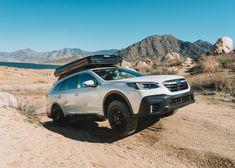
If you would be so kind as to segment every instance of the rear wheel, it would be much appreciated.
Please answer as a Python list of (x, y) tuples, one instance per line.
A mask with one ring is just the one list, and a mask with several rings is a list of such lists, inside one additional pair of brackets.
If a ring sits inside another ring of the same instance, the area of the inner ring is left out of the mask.
[(51, 113), (53, 121), (55, 125), (62, 126), (66, 124), (66, 117), (65, 117), (63, 112), (61, 108), (59, 106), (55, 105), (52, 107)]
[(134, 118), (131, 113), (126, 103), (120, 100), (113, 100), (108, 107), (107, 115), (111, 128), (116, 132), (124, 136), (134, 133), (137, 127), (137, 119)]

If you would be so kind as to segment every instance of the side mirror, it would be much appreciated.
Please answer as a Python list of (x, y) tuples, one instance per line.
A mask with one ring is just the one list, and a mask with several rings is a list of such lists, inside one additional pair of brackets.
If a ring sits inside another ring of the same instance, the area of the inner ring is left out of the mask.
[(94, 81), (92, 80), (87, 80), (89, 81), (85, 81), (83, 84), (84, 87), (96, 87), (96, 85)]

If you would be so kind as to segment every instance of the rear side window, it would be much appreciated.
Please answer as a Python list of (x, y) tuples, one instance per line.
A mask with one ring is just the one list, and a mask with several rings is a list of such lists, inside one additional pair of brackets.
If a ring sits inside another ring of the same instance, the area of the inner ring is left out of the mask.
[(78, 75), (71, 77), (67, 79), (66, 78), (65, 89), (66, 90), (76, 89), (77, 88), (78, 76)]

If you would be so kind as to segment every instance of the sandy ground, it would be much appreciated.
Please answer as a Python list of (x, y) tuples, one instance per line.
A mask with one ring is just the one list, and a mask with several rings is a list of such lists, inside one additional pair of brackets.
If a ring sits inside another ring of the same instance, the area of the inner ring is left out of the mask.
[[(25, 116), (19, 114), (16, 109), (8, 107), (0, 108), (0, 167), (59, 167), (160, 167), (178, 167), (182, 168), (195, 167), (208, 167), (212, 168), (221, 167), (235, 167), (235, 104), (222, 98), (222, 96), (212, 97), (206, 97), (196, 93), (196, 103), (180, 109), (174, 115), (162, 118), (159, 120), (144, 120), (140, 121), (141, 125), (138, 132), (126, 138), (120, 138), (112, 133), (107, 122), (73, 122), (65, 127), (60, 127), (54, 126), (50, 119), (43, 115), (45, 103), (44, 94), (51, 84), (56, 79), (51, 75), (52, 71), (37, 71), (8, 68), (0, 68), (0, 92), (5, 91), (32, 102), (33, 105), (39, 106), (38, 110), (41, 114), (40, 117), (41, 125), (28, 123)], [(11, 87), (15, 83), (16, 89)]]

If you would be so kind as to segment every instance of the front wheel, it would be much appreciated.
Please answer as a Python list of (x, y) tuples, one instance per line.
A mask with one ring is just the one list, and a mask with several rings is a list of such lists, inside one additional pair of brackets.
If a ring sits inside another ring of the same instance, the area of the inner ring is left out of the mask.
[(134, 133), (137, 127), (137, 119), (134, 118), (129, 109), (126, 103), (120, 100), (113, 100), (108, 107), (107, 115), (108, 119), (109, 122), (112, 129), (119, 134), (126, 136), (131, 134)]

